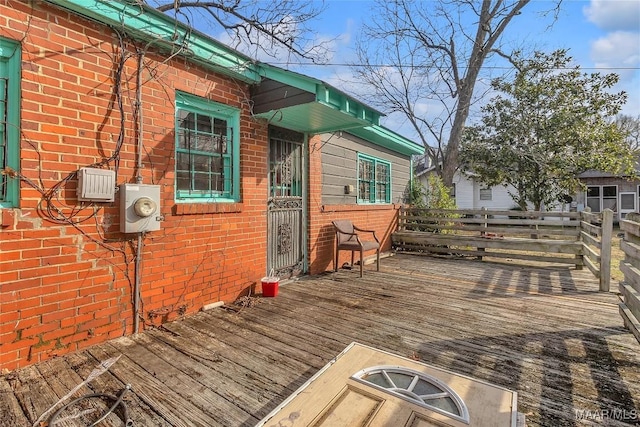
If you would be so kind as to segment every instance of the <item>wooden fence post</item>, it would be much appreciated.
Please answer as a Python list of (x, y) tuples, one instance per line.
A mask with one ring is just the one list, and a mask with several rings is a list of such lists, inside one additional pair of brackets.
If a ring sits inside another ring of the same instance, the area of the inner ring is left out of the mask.
[(405, 231), (406, 229), (406, 208), (403, 206), (401, 206), (399, 211), (398, 218), (397, 230), (400, 231)]
[[(482, 207), (481, 209), (483, 212), (482, 216), (481, 214), (482, 219), (487, 220), (488, 216), (484, 211), (487, 211), (486, 207)], [(485, 230), (488, 226), (488, 225), (486, 222), (482, 223), (482, 226)], [(486, 232), (481, 230), (480, 235), (481, 236), (486, 236)], [(480, 252), (484, 252), (486, 250), (483, 248), (478, 248), (476, 249)], [(478, 261), (483, 259), (482, 255), (477, 257)]]
[(601, 247), (601, 251), (600, 255), (601, 259), (600, 270), (600, 291), (608, 292), (610, 289), (611, 263), (611, 251), (613, 228), (613, 211), (610, 209), (605, 209), (602, 214), (602, 224)]
[(583, 243), (583, 247), (582, 254), (576, 254), (574, 257), (577, 262), (575, 266), (576, 270), (583, 270), (584, 261), (585, 255), (586, 257), (584, 246), (589, 244), (583, 238), (581, 233), (582, 229), (582, 223), (585, 219), (583, 212), (584, 212), (589, 212), (591, 208), (587, 207), (581, 212), (579, 212), (578, 223), (577, 227), (578, 233), (577, 240)]

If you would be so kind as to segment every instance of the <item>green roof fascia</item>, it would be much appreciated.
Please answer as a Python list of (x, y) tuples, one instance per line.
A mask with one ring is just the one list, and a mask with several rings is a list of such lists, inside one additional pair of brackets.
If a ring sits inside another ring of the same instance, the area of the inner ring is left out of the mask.
[(358, 119), (363, 120), (374, 125), (379, 125), (380, 117), (385, 115), (383, 113), (359, 101), (353, 97), (326, 83), (318, 79), (295, 72), (277, 67), (267, 64), (259, 64), (261, 75), (269, 79), (315, 94), (316, 101), (331, 107)]
[(137, 2), (120, 0), (47, 0), (48, 2), (93, 20), (110, 26), (117, 29), (122, 29), (133, 37), (148, 42), (150, 46), (166, 47), (171, 46), (174, 50), (180, 47), (185, 39), (188, 41), (184, 54), (189, 60), (220, 73), (250, 83), (258, 83), (261, 78), (254, 60), (231, 48), (155, 9)]
[(346, 131), (358, 137), (395, 152), (410, 156), (414, 154), (424, 154), (424, 147), (382, 126), (366, 126), (368, 127), (357, 128)]

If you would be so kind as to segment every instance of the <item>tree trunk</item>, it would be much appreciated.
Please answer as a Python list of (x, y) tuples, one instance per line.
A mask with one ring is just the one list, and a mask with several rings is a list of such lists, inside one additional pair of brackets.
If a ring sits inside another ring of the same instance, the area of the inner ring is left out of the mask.
[[(459, 147), (471, 103), (476, 82), (484, 61), (493, 48), (495, 43), (513, 17), (519, 14), (521, 10), (530, 0), (519, 0), (498, 24), (494, 31), (490, 33), (490, 23), (494, 23), (495, 14), (498, 10), (491, 0), (483, 0), (473, 47), (469, 60), (467, 71), (463, 78), (455, 82), (457, 91), (458, 101), (456, 112), (443, 159), (443, 164), (441, 177), (446, 186), (451, 187), (453, 182), (453, 176), (459, 166), (458, 161)], [(454, 62), (454, 67), (458, 66)]]

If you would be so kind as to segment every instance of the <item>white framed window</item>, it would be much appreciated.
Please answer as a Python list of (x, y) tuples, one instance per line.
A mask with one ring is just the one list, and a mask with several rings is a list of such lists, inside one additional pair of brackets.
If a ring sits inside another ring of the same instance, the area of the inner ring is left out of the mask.
[(492, 199), (492, 188), (488, 187), (487, 188), (483, 188), (479, 190), (479, 199), (483, 201), (491, 201)]
[(637, 208), (636, 206), (637, 200), (637, 193), (633, 192), (620, 192), (619, 197), (619, 219), (624, 219), (628, 213), (635, 212)]
[(586, 197), (587, 205), (591, 210), (593, 212), (601, 212), (605, 209), (610, 209), (614, 212), (618, 212), (618, 190), (617, 185), (592, 185), (587, 187)]

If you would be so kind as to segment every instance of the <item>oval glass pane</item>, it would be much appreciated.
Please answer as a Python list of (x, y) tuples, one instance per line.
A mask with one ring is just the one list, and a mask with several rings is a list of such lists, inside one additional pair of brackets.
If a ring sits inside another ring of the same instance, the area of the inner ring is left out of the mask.
[(364, 369), (354, 374), (352, 378), (361, 382), (383, 390), (424, 407), (446, 415), (454, 419), (469, 423), (468, 409), (462, 399), (449, 387), (438, 379), (430, 375), (399, 366), (377, 366)]

